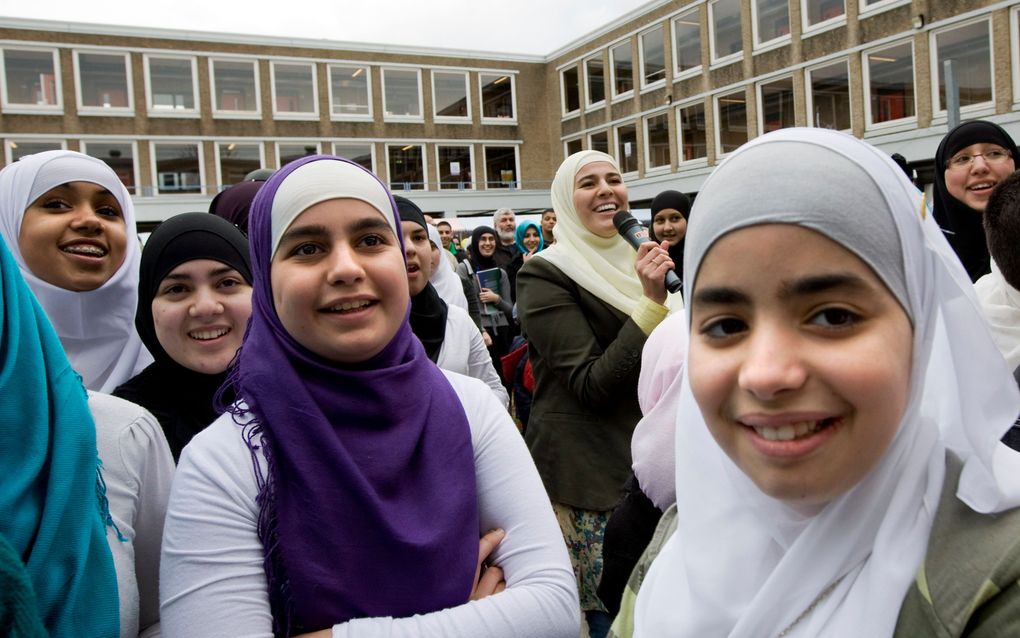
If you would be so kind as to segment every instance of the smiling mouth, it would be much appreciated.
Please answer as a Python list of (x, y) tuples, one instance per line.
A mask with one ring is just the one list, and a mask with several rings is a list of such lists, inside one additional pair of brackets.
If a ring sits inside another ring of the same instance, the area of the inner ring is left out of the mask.
[(67, 253), (80, 256), (93, 257), (105, 257), (108, 253), (108, 251), (98, 246), (90, 244), (73, 244), (67, 246), (61, 247), (60, 250)]
[(367, 307), (376, 303), (376, 302), (368, 300), (358, 300), (360, 301), (344, 302), (324, 309), (320, 312), (331, 313), (337, 313), (342, 314), (355, 312)]
[(220, 329), (196, 330), (188, 332), (188, 336), (194, 340), (203, 341), (208, 341), (216, 339), (225, 335), (232, 330), (229, 328), (218, 328)]
[(594, 209), (596, 213), (605, 213), (614, 212), (618, 209), (618, 205), (614, 203), (606, 203), (598, 206)]
[(777, 427), (763, 426), (751, 426), (743, 424), (747, 427), (751, 427), (761, 438), (772, 441), (790, 441), (808, 437), (832, 425), (838, 421), (838, 417), (830, 417), (824, 419), (812, 421), (804, 421), (786, 424)]
[(995, 183), (987, 182), (983, 182), (968, 187), (967, 186), (968, 190), (984, 190), (994, 188)]

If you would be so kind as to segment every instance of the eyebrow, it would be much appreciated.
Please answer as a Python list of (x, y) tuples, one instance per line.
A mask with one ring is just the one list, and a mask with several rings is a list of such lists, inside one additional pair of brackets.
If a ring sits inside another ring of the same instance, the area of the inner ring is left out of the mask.
[[(218, 267), (210, 271), (207, 275), (214, 277), (229, 273), (229, 272), (237, 270), (231, 266), (223, 265), (222, 267)], [(192, 279), (191, 275), (184, 273), (172, 273), (165, 276), (162, 280), (187, 281)]]
[[(801, 296), (807, 296), (837, 289), (846, 289), (858, 291), (864, 291), (872, 288), (867, 281), (857, 275), (850, 273), (833, 273), (806, 277), (782, 284), (778, 295), (780, 299), (788, 299)], [(713, 305), (751, 305), (751, 296), (739, 289), (723, 286), (716, 286), (701, 289), (695, 292), (693, 302), (698, 304)]]
[[(116, 199), (116, 196), (108, 189), (104, 187), (100, 184), (95, 184), (96, 186), (100, 186), (101, 189), (97, 193), (101, 195), (108, 195)], [(49, 190), (62, 189), (72, 190), (71, 182), (67, 182), (53, 187), (53, 188)], [(91, 183), (95, 182), (88, 182), (88, 180), (79, 180)]]
[[(293, 226), (286, 231), (281, 238), (281, 243), (307, 238), (318, 238), (330, 236), (330, 228), (320, 224), (310, 224), (301, 226)], [(372, 230), (386, 230), (392, 234), (393, 230), (384, 219), (371, 216), (366, 216), (358, 219), (347, 228), (348, 232), (354, 233)]]

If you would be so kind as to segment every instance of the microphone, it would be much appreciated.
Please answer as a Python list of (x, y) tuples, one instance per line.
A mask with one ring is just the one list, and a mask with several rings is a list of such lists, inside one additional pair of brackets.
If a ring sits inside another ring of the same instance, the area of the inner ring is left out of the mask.
[[(647, 229), (627, 210), (621, 210), (614, 215), (613, 220), (614, 225), (622, 237), (636, 250), (644, 243), (650, 241)], [(672, 268), (665, 274), (665, 286), (670, 293), (676, 293), (682, 290), (683, 285), (681, 280)]]

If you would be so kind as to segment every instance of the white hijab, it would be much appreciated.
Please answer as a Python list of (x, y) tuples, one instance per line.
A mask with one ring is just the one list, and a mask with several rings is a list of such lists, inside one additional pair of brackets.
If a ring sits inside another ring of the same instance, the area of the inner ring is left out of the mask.
[(427, 223), (427, 230), (430, 240), (440, 251), (440, 258), (439, 263), (430, 276), (429, 280), (435, 288), (440, 297), (449, 305), (459, 306), (467, 312), (468, 306), (461, 279), (449, 264), (443, 253), (450, 254), (442, 248), (442, 244), (437, 227)]
[(1017, 387), (986, 330), (969, 279), (913, 187), (887, 155), (851, 136), (819, 129), (788, 129), (754, 139), (721, 164), (705, 183), (692, 212), (685, 253), (685, 299), (691, 299), (698, 268), (715, 240), (736, 229), (764, 223), (791, 223), (811, 228), (839, 243), (868, 263), (902, 305), (914, 324), (912, 380), (908, 406), (894, 438), (878, 465), (856, 485), (813, 515), (800, 514), (781, 501), (765, 496), (737, 467), (711, 437), (684, 374), (676, 423), (678, 528), (648, 572), (636, 603), (635, 636), (825, 636), (848, 637), (892, 635), (902, 602), (923, 559), (945, 474), (945, 451), (950, 448), (965, 464), (955, 495), (978, 513), (998, 512), (1020, 505), (1019, 456), (998, 442), (1020, 410)]
[(618, 234), (608, 238), (599, 237), (584, 227), (575, 209), (573, 201), (574, 177), (583, 166), (595, 162), (608, 162), (617, 168), (617, 163), (612, 156), (596, 151), (581, 151), (566, 158), (557, 171), (551, 187), (552, 202), (557, 215), (557, 224), (552, 231), (557, 242), (534, 256), (547, 260), (580, 286), (606, 303), (629, 316), (644, 293), (634, 267), (636, 256), (634, 249)]
[[(0, 171), (0, 234), (14, 256), (24, 277), (55, 328), (72, 366), (81, 375), (87, 389), (109, 393), (140, 371), (153, 360), (136, 333), (134, 322), (137, 306), (140, 252), (132, 200), (129, 194), (114, 172), (102, 161), (77, 152), (58, 150), (26, 156)], [(93, 291), (75, 292), (52, 285), (35, 276), (26, 265), (18, 243), (25, 210), (40, 196), (53, 187), (73, 181), (91, 182), (106, 188), (116, 197), (123, 211), (127, 244), (123, 264), (106, 283)]]
[(1011, 369), (1016, 370), (1020, 365), (1020, 291), (1008, 283), (993, 260), (990, 273), (982, 277), (974, 284), (976, 293), (991, 329), (993, 338)]

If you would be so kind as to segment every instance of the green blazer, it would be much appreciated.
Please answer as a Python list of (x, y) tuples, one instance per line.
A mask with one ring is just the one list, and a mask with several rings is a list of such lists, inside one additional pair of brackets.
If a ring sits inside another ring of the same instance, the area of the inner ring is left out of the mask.
[(633, 320), (583, 289), (540, 255), (524, 264), (517, 277), (517, 302), (522, 331), (529, 343), (529, 355), (535, 378), (533, 403), (525, 438), (552, 501), (587, 510), (610, 510), (618, 503), (623, 485), (631, 472), (630, 438), (641, 414), (637, 398), (637, 383), (645, 335)]

